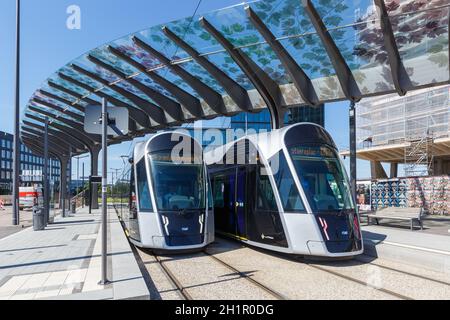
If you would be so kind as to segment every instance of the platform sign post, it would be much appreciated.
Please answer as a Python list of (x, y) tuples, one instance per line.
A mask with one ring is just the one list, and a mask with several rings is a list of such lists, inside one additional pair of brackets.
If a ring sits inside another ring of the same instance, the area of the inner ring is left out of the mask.
[(108, 284), (107, 273), (107, 208), (107, 181), (108, 177), (107, 164), (107, 142), (108, 120), (107, 101), (103, 97), (102, 104), (102, 147), (103, 157), (102, 172), (102, 279), (100, 284), (104, 285)]
[(107, 277), (107, 214), (108, 206), (107, 197), (108, 175), (107, 167), (108, 153), (108, 135), (113, 136), (122, 136), (128, 134), (128, 111), (126, 108), (108, 107), (108, 101), (105, 99), (102, 100), (102, 106), (90, 106), (86, 107), (84, 128), (87, 133), (96, 134), (101, 134), (102, 138), (102, 194), (102, 278), (99, 284), (102, 285), (106, 285), (110, 283)]

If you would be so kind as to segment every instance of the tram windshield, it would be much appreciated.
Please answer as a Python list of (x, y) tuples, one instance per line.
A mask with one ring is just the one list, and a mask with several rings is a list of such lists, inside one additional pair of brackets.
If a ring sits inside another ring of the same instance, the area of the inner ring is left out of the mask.
[(183, 163), (173, 163), (171, 157), (171, 151), (160, 151), (149, 155), (151, 167), (151, 174), (155, 191), (157, 207), (159, 211), (176, 211), (205, 209), (206, 205), (205, 195), (206, 185), (204, 177), (204, 168), (201, 155), (197, 157), (193, 156), (188, 159), (182, 159)]
[(290, 147), (289, 151), (296, 170), (305, 193), (312, 210), (316, 213), (333, 212), (341, 212), (355, 209), (351, 196), (350, 187), (342, 164), (338, 157), (337, 153), (331, 148), (325, 145), (316, 146), (312, 145), (306, 146), (298, 146)]

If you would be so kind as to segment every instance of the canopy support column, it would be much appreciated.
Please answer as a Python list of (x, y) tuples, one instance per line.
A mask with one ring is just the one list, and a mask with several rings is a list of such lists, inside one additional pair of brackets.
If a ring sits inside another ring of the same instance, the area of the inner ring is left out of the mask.
[(355, 102), (351, 102), (349, 110), (350, 134), (350, 174), (351, 192), (355, 205), (356, 203), (357, 178), (357, 154), (356, 131), (356, 115)]
[(49, 201), (50, 197), (49, 174), (49, 144), (48, 134), (49, 120), (46, 116), (45, 121), (44, 144), (44, 163), (43, 174), (44, 182), (43, 180), (44, 194), (44, 211), (47, 223), (49, 222), (50, 218), (50, 210)]
[(67, 179), (68, 163), (70, 159), (69, 156), (61, 156), (61, 163), (60, 184), (60, 208), (62, 212), (61, 214), (64, 219), (66, 216), (66, 202), (68, 197), (67, 186)]
[[(98, 164), (99, 154), (101, 149), (100, 145), (93, 147), (90, 152), (91, 158), (91, 176), (98, 176)], [(93, 210), (99, 209), (98, 198), (98, 189), (97, 187), (93, 188), (91, 186), (91, 201), (90, 205), (91, 205), (90, 209), (95, 209)]]

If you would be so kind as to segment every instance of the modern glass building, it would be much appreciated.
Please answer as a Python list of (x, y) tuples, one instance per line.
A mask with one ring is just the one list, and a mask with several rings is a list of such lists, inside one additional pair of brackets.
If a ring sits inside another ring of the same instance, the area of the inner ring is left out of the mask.
[[(4, 132), (0, 132), (0, 194), (5, 195), (10, 194), (12, 189), (13, 167), (13, 135)], [(21, 159), (20, 174), (21, 184), (24, 185), (33, 184), (42, 182), (42, 177), (44, 162), (44, 158), (37, 156), (28, 148), (25, 145), (21, 144), (20, 161)], [(60, 171), (60, 162), (54, 159), (50, 159), (50, 176), (51, 182), (56, 183), (59, 181)]]
[[(258, 132), (261, 130), (271, 130), (270, 115), (268, 109), (257, 114), (242, 113), (231, 118), (231, 129), (244, 129), (250, 128), (255, 130)], [(303, 122), (309, 122), (318, 124), (324, 127), (325, 126), (324, 115), (324, 105), (313, 107), (306, 106), (290, 109), (285, 116), (285, 123), (286, 125)]]
[[(262, 131), (271, 131), (270, 113), (267, 109), (259, 113), (241, 113), (228, 119), (224, 118), (223, 124), (217, 128), (216, 126), (219, 121), (216, 119), (211, 122), (217, 124), (210, 126), (210, 122), (206, 121), (202, 123), (204, 129), (206, 130), (212, 127), (216, 129), (223, 130), (223, 142), (226, 142), (226, 130), (242, 130), (246, 132), (251, 130), (252, 133), (258, 133)], [(324, 105), (314, 107), (305, 106), (289, 109), (285, 116), (285, 125), (287, 125), (304, 122), (308, 122), (317, 124), (325, 128), (325, 118)], [(210, 145), (209, 141), (202, 141), (204, 147)], [(195, 136), (193, 130), (190, 126), (187, 126), (191, 132), (191, 136)]]

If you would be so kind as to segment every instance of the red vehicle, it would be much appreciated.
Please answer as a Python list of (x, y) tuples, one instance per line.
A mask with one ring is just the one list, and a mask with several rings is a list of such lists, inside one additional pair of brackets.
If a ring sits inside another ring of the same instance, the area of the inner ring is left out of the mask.
[(21, 210), (24, 209), (32, 208), (34, 206), (43, 206), (44, 202), (43, 195), (43, 191), (41, 187), (35, 186), (33, 187), (20, 187), (19, 192), (19, 206)]

